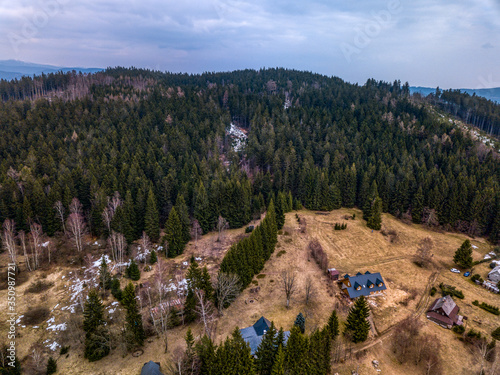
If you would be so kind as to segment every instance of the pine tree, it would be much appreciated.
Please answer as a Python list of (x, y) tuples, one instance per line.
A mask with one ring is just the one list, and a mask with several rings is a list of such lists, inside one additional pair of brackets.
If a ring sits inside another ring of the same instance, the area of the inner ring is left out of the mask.
[(204, 186), (201, 181), (195, 188), (194, 197), (194, 217), (197, 219), (204, 234), (208, 233), (212, 228), (212, 221), (210, 213), (210, 206), (207, 193)]
[(473, 263), (472, 252), (472, 247), (470, 242), (467, 238), (463, 243), (456, 251), (453, 259), (455, 264), (464, 269), (466, 269), (471, 268)]
[(56, 360), (52, 357), (49, 357), (47, 365), (46, 374), (49, 375), (53, 374), (57, 372), (57, 364)]
[(109, 337), (109, 333), (105, 326), (106, 323), (104, 319), (104, 307), (99, 297), (97, 290), (93, 289), (89, 293), (84, 309), (83, 315), (84, 317), (83, 328), (86, 333), (84, 356), (91, 362), (96, 361), (108, 355), (110, 350)]
[(122, 299), (122, 291), (120, 287), (120, 283), (119, 279), (115, 276), (111, 281), (111, 294), (119, 301), (123, 300)]
[(339, 323), (337, 314), (336, 310), (333, 310), (328, 320), (327, 326), (326, 327), (328, 335), (330, 339), (330, 340), (334, 340), (338, 337), (339, 333)]
[(157, 261), (157, 254), (155, 250), (153, 249), (150, 254), (150, 256), (149, 263), (151, 264), (155, 264)]
[(107, 263), (104, 256), (102, 256), (102, 261), (100, 266), (99, 275), (100, 281), (99, 283), (101, 288), (104, 290), (110, 289), (111, 285), (111, 276), (109, 272)]
[(145, 338), (145, 334), (142, 321), (142, 317), (140, 313), (138, 308), (137, 303), (135, 292), (135, 288), (131, 281), (123, 291), (122, 303), (126, 309), (126, 333), (127, 345), (129, 349), (131, 349), (138, 346), (142, 346)]
[(269, 329), (264, 335), (261, 342), (258, 347), (255, 353), (256, 357), (255, 361), (256, 365), (257, 373), (261, 375), (270, 375), (273, 367), (277, 352), (278, 348), (277, 341), (277, 332), (273, 322), (269, 328)]
[(140, 279), (140, 271), (138, 266), (134, 259), (132, 259), (130, 264), (127, 268), (126, 271), (127, 277), (128, 277), (132, 280), (136, 281)]
[(285, 354), (282, 348), (282, 345), (279, 345), (278, 350), (276, 355), (271, 373), (271, 375), (285, 375), (285, 367), (284, 369), (285, 361)]
[(174, 257), (182, 253), (185, 245), (184, 240), (181, 221), (176, 211), (175, 207), (173, 207), (170, 212), (167, 220), (165, 230), (168, 249), (168, 257)]
[(294, 323), (295, 326), (299, 327), (300, 330), (302, 334), (305, 332), (305, 318), (301, 312), (299, 312)]
[(190, 222), (188, 209), (183, 195), (179, 194), (177, 198), (175, 207), (181, 223), (182, 231), (182, 235), (183, 243), (186, 244), (190, 241), (191, 237), (190, 230)]
[(275, 210), (276, 216), (276, 225), (278, 230), (282, 229), (285, 222), (285, 218), (286, 206), (287, 205), (285, 195), (281, 192), (279, 192), (277, 198), (276, 206)]
[(412, 206), (412, 221), (417, 224), (421, 223), (424, 205), (424, 197), (422, 187), (420, 185), (413, 199)]
[(370, 324), (368, 320), (369, 314), (369, 307), (367, 302), (364, 296), (361, 296), (355, 300), (354, 306), (350, 310), (348, 315), (346, 324), (344, 334), (350, 336), (351, 340), (355, 343), (363, 342), (367, 339), (370, 329)]
[(159, 213), (157, 207), (156, 199), (154, 195), (153, 191), (150, 187), (149, 191), (146, 204), (146, 210), (144, 219), (145, 231), (146, 233), (153, 242), (158, 242), (160, 233), (159, 220)]
[(308, 356), (308, 341), (307, 337), (301, 333), (299, 327), (293, 325), (286, 345), (285, 356), (285, 372), (287, 373), (299, 375), (308, 375), (309, 373), (308, 369), (309, 365)]
[(378, 196), (373, 202), (373, 204), (371, 208), (370, 216), (367, 222), (367, 226), (372, 229), (376, 230), (380, 230), (381, 228), (381, 221), (382, 205), (382, 201)]
[(128, 243), (132, 243), (137, 237), (134, 228), (135, 223), (136, 225), (136, 219), (135, 206), (132, 197), (131, 191), (127, 190), (124, 201), (121, 207), (123, 211), (123, 215), (122, 232), (126, 239)]

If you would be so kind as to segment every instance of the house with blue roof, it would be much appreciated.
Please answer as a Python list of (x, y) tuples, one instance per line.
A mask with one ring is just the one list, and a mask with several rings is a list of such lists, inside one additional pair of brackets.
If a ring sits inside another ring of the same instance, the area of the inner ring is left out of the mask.
[(359, 272), (354, 276), (346, 274), (341, 282), (341, 290), (349, 296), (349, 298), (354, 299), (361, 296), (368, 296), (380, 294), (382, 291), (387, 289), (384, 281), (380, 273), (371, 273), (367, 271), (363, 274)]
[[(240, 329), (240, 332), (244, 341), (250, 345), (251, 351), (251, 355), (255, 355), (264, 335), (269, 329), (271, 325), (271, 322), (262, 316), (254, 325), (246, 328)], [(291, 332), (287, 331), (284, 334), (284, 343), (286, 343)]]

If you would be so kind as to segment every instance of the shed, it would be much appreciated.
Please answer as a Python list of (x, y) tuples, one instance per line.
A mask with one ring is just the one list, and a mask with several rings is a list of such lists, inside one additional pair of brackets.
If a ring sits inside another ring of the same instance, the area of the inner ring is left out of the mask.
[(334, 268), (330, 268), (329, 270), (328, 268), (328, 275), (331, 280), (338, 280), (340, 275), (340, 272)]

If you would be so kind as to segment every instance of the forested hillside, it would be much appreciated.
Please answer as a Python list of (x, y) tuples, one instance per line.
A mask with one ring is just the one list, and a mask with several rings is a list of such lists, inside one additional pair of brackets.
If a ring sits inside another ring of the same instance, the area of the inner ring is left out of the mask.
[[(409, 95), (409, 87), (397, 81), (392, 84), (369, 80), (362, 86), (348, 84), (340, 79), (285, 69), (250, 70), (196, 75), (162, 73), (135, 69), (115, 68), (94, 75), (58, 74), (0, 83), (0, 220), (13, 219), (19, 229), (28, 230), (30, 222), (39, 222), (49, 236), (62, 231), (73, 197), (81, 202), (86, 222), (94, 235), (107, 235), (112, 229), (124, 234), (129, 242), (139, 238), (144, 229), (154, 241), (159, 241), (159, 227), (164, 227), (173, 206), (186, 227), (196, 218), (204, 233), (215, 228), (219, 216), (226, 218), (231, 227), (241, 227), (262, 211), (278, 192), (291, 193), (295, 205), (317, 210), (356, 206), (368, 211), (379, 196), (384, 211), (406, 219), (477, 235), (487, 235), (496, 243), (500, 238), (500, 162), (496, 153), (480, 150), (472, 140), (450, 124), (439, 123), (424, 105), (413, 102)], [(226, 132), (232, 122), (247, 132), (248, 141), (241, 151), (235, 151)], [(113, 196), (116, 202), (112, 217), (107, 218), (106, 209), (113, 205)]]

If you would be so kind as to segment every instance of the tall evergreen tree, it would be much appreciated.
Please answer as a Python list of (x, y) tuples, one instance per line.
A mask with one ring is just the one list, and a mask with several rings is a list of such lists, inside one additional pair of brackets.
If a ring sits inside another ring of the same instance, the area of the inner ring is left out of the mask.
[(170, 212), (167, 220), (165, 230), (169, 257), (174, 257), (182, 253), (185, 245), (184, 236), (180, 219), (176, 211), (175, 207), (173, 207)]
[(417, 224), (421, 223), (424, 205), (424, 196), (422, 188), (420, 185), (413, 199), (412, 206), (412, 221)]
[(370, 228), (375, 230), (379, 230), (381, 229), (381, 225), (382, 219), (381, 220), (382, 208), (382, 201), (378, 196), (373, 202), (373, 204), (371, 208), (370, 217), (368, 218), (367, 225)]
[(96, 289), (92, 289), (89, 293), (84, 308), (83, 317), (84, 315), (83, 328), (86, 334), (85, 337), (85, 343), (84, 356), (90, 361), (96, 361), (108, 355), (110, 351), (109, 334), (105, 326), (106, 322), (104, 318), (104, 307)]
[(338, 337), (339, 333), (339, 323), (337, 314), (336, 310), (333, 310), (328, 320), (327, 326), (326, 327), (328, 335), (330, 339), (330, 340), (334, 340)]
[(142, 346), (145, 338), (145, 334), (142, 319), (137, 303), (135, 292), (135, 288), (131, 281), (124, 289), (123, 292), (122, 303), (126, 310), (126, 335), (127, 345), (129, 349)]
[(279, 192), (277, 198), (276, 206), (275, 210), (276, 216), (276, 225), (278, 230), (282, 229), (285, 221), (285, 214), (287, 205), (285, 195), (281, 192)]
[(210, 210), (210, 206), (207, 193), (204, 186), (203, 182), (196, 185), (194, 195), (194, 216), (198, 221), (202, 230), (203, 234), (208, 233), (212, 228), (212, 221)]
[(302, 334), (303, 333), (305, 332), (305, 318), (301, 312), (299, 312), (294, 323), (294, 326), (300, 327), (299, 328)]
[(108, 269), (107, 263), (104, 256), (103, 255), (102, 260), (99, 272), (99, 281), (100, 287), (104, 290), (110, 289), (111, 285), (111, 276)]
[(145, 232), (153, 242), (158, 242), (160, 233), (159, 220), (159, 213), (157, 207), (156, 199), (154, 195), (153, 190), (150, 188), (147, 199), (145, 217), (144, 216)]
[(308, 338), (300, 332), (300, 328), (296, 326), (293, 326), (290, 333), (286, 346), (285, 355), (285, 372), (287, 373), (299, 375), (306, 375), (310, 374), (309, 370), (308, 351), (309, 347)]
[(456, 251), (453, 259), (455, 264), (464, 269), (466, 269), (471, 268), (473, 263), (472, 252), (472, 247), (470, 242), (467, 238), (462, 244)]
[(368, 320), (369, 314), (369, 307), (367, 302), (364, 296), (359, 296), (356, 300), (350, 310), (348, 315), (346, 324), (344, 334), (350, 336), (351, 340), (355, 343), (363, 342), (367, 339), (370, 329), (370, 324)]
[(190, 241), (191, 237), (190, 230), (190, 222), (188, 209), (183, 194), (178, 194), (175, 207), (180, 220), (182, 229), (182, 238), (185, 245)]
[(256, 353), (255, 351), (256, 359), (255, 361), (256, 365), (257, 373), (261, 375), (270, 375), (273, 368), (274, 362), (278, 351), (277, 336), (277, 331), (273, 322), (269, 328), (269, 329), (264, 335), (261, 342), (258, 347)]
[(282, 345), (279, 345), (271, 373), (271, 375), (285, 375), (285, 353), (283, 350)]

